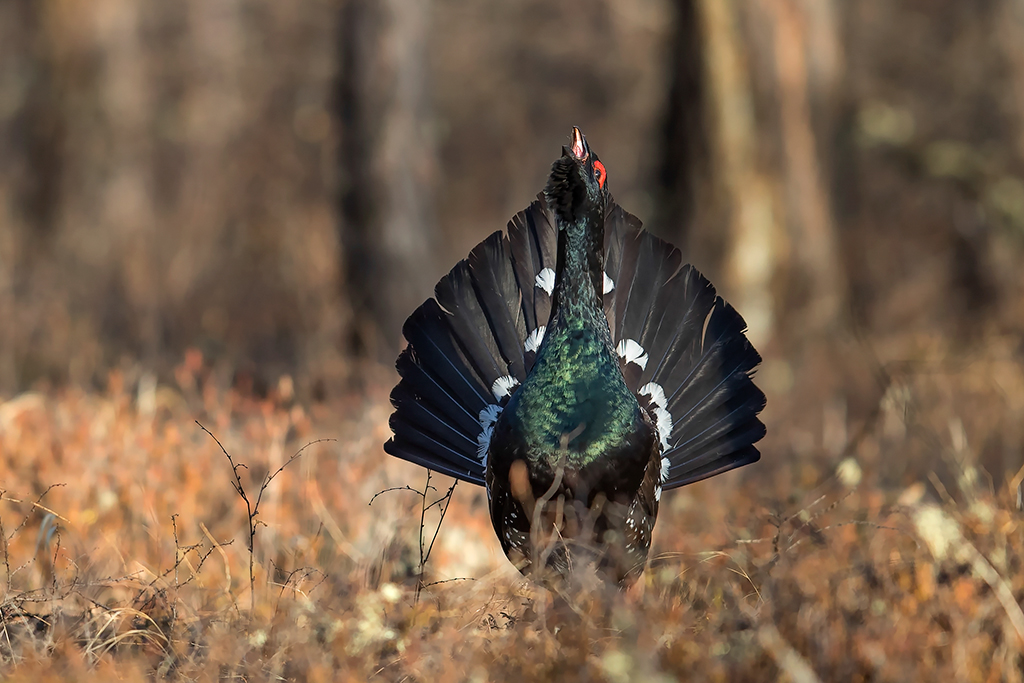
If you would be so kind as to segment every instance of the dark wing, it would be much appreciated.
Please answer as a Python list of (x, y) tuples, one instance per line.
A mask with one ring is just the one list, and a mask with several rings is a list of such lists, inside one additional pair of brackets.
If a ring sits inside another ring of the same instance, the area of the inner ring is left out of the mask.
[(614, 289), (605, 299), (606, 312), (628, 385), (651, 413), (661, 434), (666, 468), (662, 483), (664, 488), (679, 487), (758, 460), (760, 455), (754, 444), (765, 435), (766, 429), (757, 416), (766, 404), (763, 392), (755, 386), (750, 376), (762, 359), (744, 335), (746, 325), (741, 316), (715, 292), (714, 286), (691, 265), (683, 265), (679, 249), (641, 229), (639, 220), (612, 204), (606, 219), (606, 275), (614, 281)]
[[(486, 446), (499, 411), (532, 367), (541, 329), (549, 318), (557, 242), (554, 219), (542, 196), (509, 222), (507, 239), (498, 231), (479, 244), (438, 283), (434, 295), (412, 314), (402, 330), (409, 344), (396, 363), (402, 379), (392, 393), (394, 437), (384, 445), (387, 453), (469, 482), (483, 484)], [(680, 250), (642, 230), (640, 221), (610, 201), (606, 221), (606, 309), (613, 338), (628, 362), (622, 363), (627, 382), (666, 434), (664, 454), (669, 464), (665, 488), (678, 487), (757, 460), (760, 454), (753, 446), (766, 432), (757, 416), (766, 400), (749, 376), (761, 359), (743, 334), (745, 322), (691, 265), (682, 266)]]
[(547, 267), (553, 272), (556, 249), (554, 220), (541, 197), (528, 208), (516, 215), (508, 225), (508, 238), (497, 231), (479, 244), (436, 285), (435, 293), (408, 318), (402, 331), (409, 344), (399, 357), (397, 367), (401, 380), (390, 396), (395, 410), (389, 422), (395, 436), (384, 445), (386, 453), (474, 484), (484, 484), (486, 446), (496, 417), (517, 385), (523, 382), (533, 362), (535, 345), (527, 344), (531, 334), (547, 321), (550, 310), (550, 292), (538, 284), (538, 275)]

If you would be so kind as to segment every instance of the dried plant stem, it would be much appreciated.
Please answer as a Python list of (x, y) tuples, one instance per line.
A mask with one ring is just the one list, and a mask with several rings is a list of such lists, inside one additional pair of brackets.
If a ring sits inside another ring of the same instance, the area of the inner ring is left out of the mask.
[[(459, 481), (454, 482), (444, 495), (429, 503), (427, 499), (431, 490), (436, 491), (435, 487), (430, 484), (433, 474), (431, 470), (427, 470), (426, 480), (422, 491), (408, 486), (391, 487), (377, 492), (369, 502), (371, 506), (375, 499), (384, 493), (396, 491), (409, 491), (421, 496), (421, 510), (418, 537), (419, 563), (418, 570), (418, 578), (415, 596), (417, 603), (423, 588), (445, 582), (443, 581), (424, 583), (425, 567), (428, 561), (446, 515), (455, 489)], [(428, 544), (425, 539), (426, 513), (434, 507), (438, 507), (440, 511), (439, 519)]]
[(263, 497), (272, 481), (305, 452), (309, 447), (322, 442), (337, 441), (333, 439), (318, 439), (307, 444), (296, 452), (274, 472), (266, 475), (261, 483), (254, 501), (248, 494), (240, 477), (239, 469), (249, 469), (243, 462), (236, 463), (230, 454), (216, 436), (197, 420), (196, 424), (214, 440), (231, 465), (233, 478), (232, 487), (246, 505), (247, 519), (247, 546), (249, 553), (250, 613), (250, 619), (255, 611), (254, 544), (257, 530), (261, 523), (257, 518)]

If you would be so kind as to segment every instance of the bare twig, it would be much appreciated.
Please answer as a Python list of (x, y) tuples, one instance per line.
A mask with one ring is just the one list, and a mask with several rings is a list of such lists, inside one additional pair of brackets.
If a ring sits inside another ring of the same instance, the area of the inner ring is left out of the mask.
[(444, 505), (440, 509), (440, 517), (436, 528), (429, 544), (424, 553), (421, 546), (421, 572), (430, 556), (452, 498), (452, 495), (458, 482), (456, 480), (448, 490), (446, 494), (429, 505), (423, 510), (425, 512), (433, 507), (438, 506), (438, 508), (443, 501)]
[(477, 579), (470, 577), (456, 577), (447, 579), (435, 581), (423, 584), (423, 588), (425, 588), (452, 582), (461, 581), (474, 581)]
[[(418, 577), (415, 599), (418, 603), (421, 590), (426, 587), (434, 585), (441, 582), (424, 583), (425, 567), (428, 561), (444, 520), (458, 481), (454, 481), (446, 493), (429, 503), (427, 501), (430, 491), (438, 491), (430, 484), (433, 474), (428, 468), (425, 484), (423, 490), (415, 489), (409, 486), (391, 487), (378, 492), (370, 500), (369, 505), (381, 494), (394, 491), (410, 491), (421, 497), (421, 512), (418, 539), (419, 558)], [(425, 539), (426, 513), (436, 506), (440, 509), (439, 519), (428, 544)]]
[(395, 487), (391, 487), (378, 492), (372, 497), (368, 504), (368, 505), (372, 505), (376, 498), (381, 495), (388, 492), (399, 491), (406, 490), (417, 494), (422, 496), (423, 492), (419, 490), (406, 485), (407, 486)]
[[(8, 535), (5, 530), (0, 515), (0, 544), (2, 544), (3, 559), (6, 576), (6, 594), (10, 596), (13, 592), (12, 580), (14, 576), (27, 566), (31, 565), (35, 561), (35, 557), (19, 566), (12, 571), (10, 564), (9, 549), (9, 543), (27, 524), (33, 511), (38, 508), (58, 519), (67, 521), (64, 517), (46, 507), (41, 504), (42, 500), (52, 489), (65, 486), (65, 484), (50, 484), (33, 502), (30, 509), (23, 517), (18, 525)], [(0, 490), (0, 502), (5, 501), (22, 504), (22, 500), (6, 497), (6, 490)]]
[(304, 453), (307, 448), (322, 442), (336, 441), (336, 439), (317, 439), (305, 445), (297, 451), (275, 471), (266, 475), (260, 485), (254, 501), (246, 491), (239, 474), (240, 469), (249, 469), (243, 462), (236, 463), (230, 454), (216, 436), (197, 420), (196, 424), (214, 440), (231, 465), (233, 477), (232, 487), (246, 505), (247, 519), (247, 545), (249, 553), (250, 605), (250, 616), (255, 612), (255, 605), (254, 542), (257, 530), (262, 523), (257, 519), (260, 505), (264, 494), (273, 480)]

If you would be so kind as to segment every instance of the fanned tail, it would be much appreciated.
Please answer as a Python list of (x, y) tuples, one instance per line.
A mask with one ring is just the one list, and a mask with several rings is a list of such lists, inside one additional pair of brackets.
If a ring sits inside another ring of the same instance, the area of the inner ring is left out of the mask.
[(554, 269), (555, 237), (553, 220), (541, 198), (509, 222), (507, 239), (497, 231), (479, 244), (436, 285), (435, 298), (426, 300), (407, 320), (402, 332), (409, 343), (396, 364), (401, 380), (390, 396), (395, 410), (389, 423), (395, 436), (384, 445), (386, 453), (468, 482), (483, 485), (487, 447), (495, 419), (517, 385), (525, 381), (539, 344), (538, 327), (545, 324), (550, 311), (550, 292), (537, 285), (538, 275), (546, 268)]
[[(553, 288), (557, 245), (557, 239), (554, 218), (548, 209), (542, 193), (529, 208), (516, 215), (508, 224), (508, 233), (511, 253), (515, 267), (515, 276), (521, 291), (526, 325), (530, 331), (546, 325), (551, 310), (551, 290), (544, 288), (549, 282)], [(550, 282), (540, 275), (550, 269)]]
[(663, 488), (676, 488), (759, 460), (760, 454), (754, 445), (767, 431), (758, 416), (767, 399), (752, 381), (752, 372), (762, 359), (744, 335), (746, 326), (741, 316), (715, 292), (713, 285), (691, 265), (683, 265), (680, 250), (639, 228), (639, 221), (625, 213), (610, 213), (605, 232), (615, 235), (614, 246), (609, 246), (606, 272), (617, 282), (613, 297), (606, 301), (606, 310), (628, 384), (651, 414), (660, 433), (666, 467), (663, 471)]
[[(509, 222), (507, 239), (498, 231), (479, 244), (438, 283), (434, 295), (412, 314), (402, 330), (409, 344), (396, 363), (402, 380), (392, 393), (394, 437), (384, 445), (387, 453), (472, 483), (483, 484), (490, 430), (506, 401), (531, 370), (550, 313), (557, 239), (554, 219), (542, 195)], [(679, 487), (758, 460), (760, 455), (754, 444), (766, 434), (758, 415), (765, 405), (765, 397), (750, 378), (761, 358), (745, 336), (745, 321), (693, 266), (683, 265), (680, 250), (644, 231), (639, 220), (610, 200), (606, 218), (605, 309), (627, 383), (656, 422), (663, 443), (664, 488)]]

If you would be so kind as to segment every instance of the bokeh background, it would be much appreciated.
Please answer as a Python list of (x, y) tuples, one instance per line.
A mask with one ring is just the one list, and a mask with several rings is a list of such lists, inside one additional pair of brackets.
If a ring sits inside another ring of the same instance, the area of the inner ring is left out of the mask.
[(9, 394), (39, 386), (104, 387), (111, 367), (168, 380), (188, 349), (199, 350), (224, 383), (243, 380), (264, 390), (288, 374), (304, 399), (322, 399), (360, 386), (368, 367), (386, 368), (401, 344), (400, 323), (456, 260), (535, 197), (572, 124), (581, 126), (608, 167), (616, 199), (659, 234), (679, 244), (745, 316), (767, 361), (760, 376), (774, 401), (768, 416), (822, 430), (820, 405), (834, 406), (841, 427), (871, 415), (894, 367), (954, 374), (982, 358), (1019, 368), (979, 379), (988, 463), (995, 478), (1020, 465), (1022, 410), (997, 381), (1020, 381), (1024, 299), (1024, 7), (1016, 0), (978, 2), (786, 0), (728, 3), (699, 0), (574, 0), (562, 3), (380, 0), (186, 0), (170, 3), (123, 0), (8, 0), (0, 9), (0, 391)]
[[(1021, 681), (1024, 668), (1024, 116), (1024, 3), (1020, 0), (198, 0), (0, 0), (0, 627), (0, 674), (26, 681), (231, 676), (259, 680), (485, 680), (893, 680)], [(512, 571), (492, 536), (483, 489), (459, 485), (427, 565), (418, 540), (437, 529), (436, 507), (421, 529), (423, 471), (383, 454), (402, 322), (454, 263), (534, 198), (576, 124), (605, 163), (615, 198), (656, 233), (676, 243), (744, 316), (764, 361), (755, 380), (768, 394), (761, 462), (664, 496), (649, 569), (635, 591), (594, 591), (559, 615), (556, 600)], [(251, 494), (298, 449), (321, 437), (265, 491), (253, 553), (239, 484)], [(239, 476), (196, 418), (224, 443)]]

